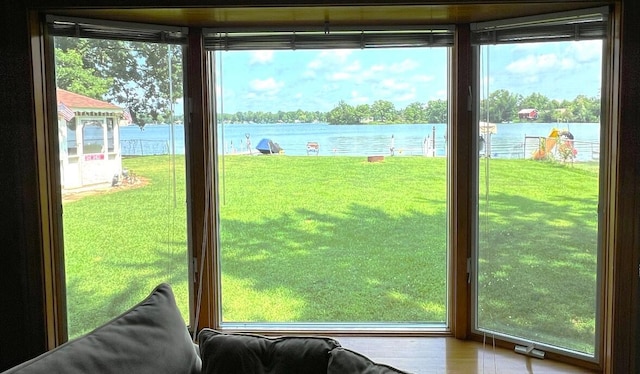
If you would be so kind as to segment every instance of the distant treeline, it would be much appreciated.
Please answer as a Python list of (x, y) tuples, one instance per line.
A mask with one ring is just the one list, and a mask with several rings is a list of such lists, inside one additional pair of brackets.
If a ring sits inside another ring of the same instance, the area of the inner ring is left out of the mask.
[[(400, 123), (404, 124), (447, 123), (448, 114), (447, 100), (432, 100), (425, 103), (417, 102), (411, 103), (403, 109), (397, 109), (391, 101), (383, 100), (378, 100), (371, 104), (349, 105), (342, 99), (331, 111), (327, 112), (298, 110), (294, 111), (263, 112), (259, 111), (238, 112), (233, 114), (218, 114), (218, 120), (230, 123), (310, 123), (317, 122), (333, 124), (387, 124)], [(600, 98), (579, 95), (573, 100), (552, 100), (538, 93), (534, 93), (526, 97), (503, 90), (497, 90), (490, 94), (488, 99), (481, 100), (480, 117), (483, 121), (492, 122), (504, 122), (531, 121), (531, 119), (522, 119), (517, 115), (521, 109), (537, 109), (538, 117), (533, 121), (546, 123), (553, 122), (592, 123), (600, 122)]]

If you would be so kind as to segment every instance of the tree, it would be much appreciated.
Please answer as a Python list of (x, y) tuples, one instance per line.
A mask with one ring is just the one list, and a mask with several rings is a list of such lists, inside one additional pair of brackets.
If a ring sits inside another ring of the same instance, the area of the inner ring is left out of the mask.
[[(510, 121), (517, 117), (518, 108), (522, 99), (521, 95), (513, 94), (506, 90), (501, 89), (490, 93), (488, 100), (489, 113), (484, 113), (481, 111), (482, 116), (481, 118), (489, 122), (496, 121), (503, 122)], [(481, 107), (484, 109), (485, 105)]]
[(371, 111), (374, 121), (378, 122), (387, 123), (392, 122), (397, 116), (394, 104), (392, 102), (385, 100), (376, 100), (371, 106)]
[(371, 109), (370, 105), (366, 104), (359, 104), (355, 109), (356, 118), (358, 123), (363, 123), (368, 122), (371, 118)]
[(522, 99), (520, 106), (521, 109), (528, 108), (542, 110), (547, 109), (550, 105), (550, 100), (545, 96), (539, 93), (533, 93), (528, 96)]
[(426, 114), (424, 109), (422, 103), (418, 102), (415, 102), (408, 105), (403, 111), (403, 117), (406, 122), (411, 123), (421, 123), (426, 122)]
[(432, 100), (428, 102), (425, 110), (426, 114), (426, 119), (428, 123), (447, 123), (448, 114), (448, 104), (446, 100)]
[(327, 119), (328, 123), (333, 124), (353, 124), (357, 123), (355, 113), (355, 109), (343, 100), (341, 100), (335, 108), (330, 111), (327, 115)]
[(555, 113), (556, 121), (561, 122), (571, 122), (573, 117), (571, 111), (566, 108), (559, 108), (561, 109), (557, 109)]
[(600, 111), (599, 100), (595, 98), (589, 98), (584, 95), (579, 95), (568, 105), (568, 109), (572, 115), (572, 120), (575, 122), (595, 122), (599, 121), (600, 115)]
[[(396, 110), (392, 102), (379, 100), (372, 105), (361, 104), (354, 107), (341, 100), (336, 107), (327, 113), (317, 111), (309, 112), (303, 110), (270, 112), (238, 112), (232, 115), (219, 115), (218, 120), (229, 119), (236, 122), (275, 123), (279, 121), (288, 122), (311, 122), (318, 121), (333, 124), (350, 124), (367, 123), (372, 120), (379, 123), (439, 123), (446, 123), (448, 118), (448, 104), (446, 100), (430, 100), (425, 104), (415, 102), (400, 110)], [(481, 120), (490, 122), (507, 121), (517, 118), (518, 109), (525, 108), (538, 109), (538, 122), (598, 122), (600, 118), (600, 99), (596, 97), (577, 96), (573, 101), (550, 99), (538, 93), (534, 93), (523, 99), (521, 95), (511, 93), (506, 90), (498, 90), (491, 94), (489, 99), (481, 100)]]
[(57, 87), (82, 95), (96, 99), (103, 100), (113, 82), (113, 78), (103, 78), (98, 75), (94, 69), (84, 67), (81, 54), (76, 50), (72, 50), (64, 51), (60, 49), (55, 49), (56, 69), (56, 83)]
[(523, 99), (522, 100), (519, 106), (520, 109), (534, 109), (538, 110), (538, 119), (544, 122), (548, 122), (552, 121), (552, 116), (553, 110), (550, 106), (550, 100), (545, 96), (539, 93), (533, 93)]
[(298, 109), (293, 116), (295, 121), (304, 122), (302, 123), (308, 122), (308, 118), (307, 113), (303, 111), (300, 109)]
[[(182, 47), (158, 43), (148, 43), (114, 40), (92, 39), (84, 39), (68, 37), (56, 37), (55, 41), (57, 49), (63, 53), (79, 54), (82, 58), (82, 67), (93, 72), (96, 78), (112, 80), (108, 90), (101, 99), (110, 101), (130, 109), (134, 118), (135, 123), (142, 126), (149, 121), (157, 121), (161, 119), (168, 119), (174, 102), (182, 96)], [(92, 86), (94, 82), (88, 82), (88, 86)]]

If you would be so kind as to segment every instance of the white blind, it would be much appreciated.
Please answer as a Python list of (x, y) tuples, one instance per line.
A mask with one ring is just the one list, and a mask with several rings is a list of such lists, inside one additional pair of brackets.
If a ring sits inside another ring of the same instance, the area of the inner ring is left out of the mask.
[(47, 15), (47, 25), (49, 34), (53, 36), (62, 36), (84, 38), (109, 39), (143, 42), (169, 43), (182, 44), (186, 43), (187, 33), (187, 28), (170, 26), (100, 20), (66, 17), (51, 15)]
[(606, 38), (608, 30), (608, 6), (598, 8), (542, 15), (538, 16), (514, 18), (508, 20), (477, 23), (471, 24), (472, 38), (472, 44), (495, 44), (552, 41), (569, 40), (581, 40), (602, 39)]
[(255, 50), (266, 49), (270, 50), (355, 48), (359, 49), (370, 48), (452, 46), (454, 39), (454, 26), (406, 27), (400, 28), (396, 27), (358, 28), (350, 29), (346, 28), (332, 29), (326, 25), (322, 28), (293, 28), (283, 29), (253, 30), (245, 28), (239, 29), (205, 29), (205, 48), (209, 50)]

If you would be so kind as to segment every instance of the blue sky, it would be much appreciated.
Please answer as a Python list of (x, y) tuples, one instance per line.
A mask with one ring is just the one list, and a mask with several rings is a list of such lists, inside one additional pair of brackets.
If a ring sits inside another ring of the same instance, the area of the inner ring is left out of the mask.
[(542, 94), (551, 99), (564, 100), (572, 100), (579, 95), (585, 95), (589, 97), (599, 97), (601, 84), (602, 48), (602, 41), (585, 41), (577, 42), (531, 43), (512, 45), (501, 45), (484, 48), (482, 52), (483, 70), (483, 81), (489, 85), (489, 92), (500, 89), (504, 89), (521, 94), (525, 97), (536, 92)]
[[(447, 98), (447, 52), (445, 48), (399, 48), (393, 49), (224, 52), (218, 54), (216, 70), (222, 69), (222, 79), (217, 81), (218, 96), (226, 114), (240, 111), (290, 111), (300, 109), (310, 111), (330, 111), (341, 99), (351, 105), (370, 104), (377, 100), (390, 100), (398, 110), (412, 103)], [(483, 82), (488, 82), (490, 91), (504, 89), (526, 96), (536, 91), (552, 99), (573, 100), (579, 93), (590, 97), (600, 95), (601, 41), (577, 42), (543, 43), (491, 46), (483, 49)]]

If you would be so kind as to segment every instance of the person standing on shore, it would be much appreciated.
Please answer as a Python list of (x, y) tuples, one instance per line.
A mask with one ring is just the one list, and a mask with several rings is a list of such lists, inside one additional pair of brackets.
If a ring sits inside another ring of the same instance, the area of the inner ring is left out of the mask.
[(391, 137), (390, 154), (392, 156), (394, 156), (395, 145), (395, 141), (393, 133)]

